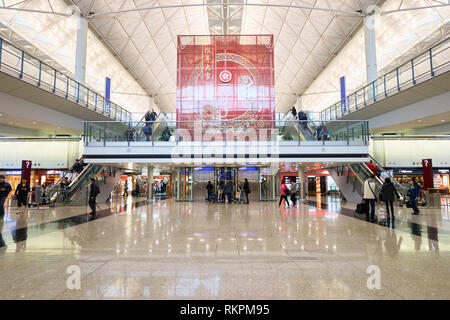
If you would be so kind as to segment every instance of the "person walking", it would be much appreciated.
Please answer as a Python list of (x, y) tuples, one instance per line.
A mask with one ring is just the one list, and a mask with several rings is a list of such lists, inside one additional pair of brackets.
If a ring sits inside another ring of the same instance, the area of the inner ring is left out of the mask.
[(382, 197), (381, 201), (384, 201), (386, 208), (387, 217), (388, 219), (392, 217), (392, 219), (395, 219), (393, 206), (394, 196), (394, 194), (397, 198), (401, 198), (400, 197), (394, 185), (391, 181), (390, 178), (386, 178), (383, 184), (381, 191)]
[(251, 193), (251, 192), (247, 178), (245, 178), (244, 187), (243, 185), (243, 190), (245, 194), (246, 200), (246, 204), (249, 204), (249, 199), (248, 194)]
[(209, 202), (212, 202), (213, 200), (213, 190), (214, 188), (211, 182), (212, 181), (208, 181), (208, 183), (206, 187), (207, 194), (207, 198)]
[(19, 210), (16, 214), (22, 213), (25, 212), (28, 202), (27, 202), (29, 191), (30, 193), (30, 187), (28, 183), (28, 179), (27, 178), (23, 178), (21, 182), (16, 188), (15, 193), (15, 197), (16, 197)]
[(289, 208), (289, 204), (287, 196), (288, 194), (288, 189), (285, 183), (285, 181), (283, 178), (281, 185), (280, 194), (280, 198), (278, 206), (279, 207), (281, 206), (283, 198), (285, 201), (285, 202)]
[(291, 110), (292, 116), (293, 114), (294, 119), (297, 119), (297, 111), (294, 105)]
[(227, 180), (224, 187), (224, 193), (226, 196), (229, 204), (230, 202), (231, 204), (232, 185), (232, 184), (230, 180), (228, 178)]
[(91, 215), (95, 216), (96, 214), (96, 198), (97, 196), (100, 192), (100, 190), (98, 186), (95, 182), (95, 180), (94, 178), (90, 178), (90, 182), (89, 189), (90, 189), (89, 194), (89, 205), (91, 209)]
[(2, 220), (4, 217), (5, 212), (4, 211), (4, 205), (5, 201), (12, 189), (10, 184), (4, 179), (6, 179), (5, 176), (1, 175), (0, 176), (0, 219)]
[(417, 215), (421, 212), (420, 211), (417, 207), (417, 203), (416, 200), (419, 195), (419, 187), (414, 178), (410, 180), (410, 187), (408, 191), (409, 201), (409, 203), (410, 205), (413, 210), (413, 215)]
[[(363, 198), (366, 205), (366, 215), (367, 221), (375, 222), (375, 204), (377, 199), (376, 198), (376, 190), (377, 186), (376, 184), (375, 175), (371, 173), (371, 176), (364, 182), (363, 187)], [(369, 217), (369, 212), (370, 214), (370, 220)]]

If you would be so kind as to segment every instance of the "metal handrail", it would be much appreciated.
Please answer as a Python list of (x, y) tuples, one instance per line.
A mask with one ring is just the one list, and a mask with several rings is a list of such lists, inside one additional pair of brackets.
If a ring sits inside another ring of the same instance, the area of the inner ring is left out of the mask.
[[(245, 122), (243, 123), (252, 122), (273, 122), (271, 123), (284, 122), (281, 120), (241, 120), (226, 119), (222, 120), (183, 120), (169, 121), (176, 123), (203, 123), (226, 122)], [(320, 122), (325, 123), (323, 124), (338, 122), (356, 122), (354, 123), (363, 122), (370, 122), (370, 120), (341, 120), (335, 119), (337, 120), (321, 120)], [(104, 120), (98, 121), (82, 120), (83, 123), (124, 123), (124, 121), (119, 121), (115, 120), (107, 121)], [(312, 120), (297, 120), (297, 122), (309, 122)], [(126, 121), (132, 123), (137, 123), (140, 121)], [(145, 123), (145, 121), (141, 121), (141, 123)], [(289, 120), (284, 120), (285, 122)]]
[[(29, 54), (0, 37), (0, 67), (5, 67), (17, 72), (20, 80), (25, 76), (37, 82), (36, 86), (42, 88), (42, 83), (52, 89), (46, 91), (54, 93), (57, 91), (64, 93), (67, 100), (70, 96), (75, 98), (77, 104), (81, 104), (87, 108), (91, 109), (112, 119), (126, 121), (130, 119), (131, 113), (95, 91), (91, 88), (78, 82), (64, 73), (59, 71), (42, 61)], [(9, 54), (18, 59), (17, 66), (9, 64), (5, 61), (5, 53)], [(33, 75), (24, 71), (24, 63), (32, 66), (37, 74)], [(57, 83), (58, 80), (65, 82), (65, 91), (58, 88)], [(51, 77), (51, 83), (44, 82), (45, 74)], [(8, 50), (8, 47), (14, 48), (17, 53), (12, 50)], [(102, 106), (97, 106), (100, 100)]]
[[(441, 42), (410, 60), (373, 81), (356, 90), (342, 99), (321, 111), (320, 116), (321, 120), (333, 120), (358, 110), (359, 107), (364, 108), (371, 102), (375, 102), (382, 96), (387, 97), (391, 90), (395, 90), (395, 92), (401, 91), (401, 85), (412, 82), (416, 85), (416, 80), (428, 72), (433, 78), (435, 75), (435, 71), (448, 64), (450, 60), (439, 66), (433, 66), (433, 59), (450, 48), (448, 46), (437, 52), (433, 52), (433, 49), (436, 49), (446, 44), (450, 41), (450, 36), (441, 41)], [(415, 75), (415, 69), (418, 66), (413, 63), (425, 54), (429, 58), (419, 62), (420, 63), (428, 62), (426, 72), (419, 75)], [(408, 71), (411, 71), (410, 77), (407, 82), (400, 83), (400, 76)], [(386, 80), (395, 79), (396, 77), (398, 83), (393, 87), (388, 89), (387, 87)], [(355, 103), (355, 110), (351, 111), (350, 102), (352, 98)], [(363, 101), (358, 101), (358, 97), (360, 97), (363, 96)], [(346, 109), (345, 111), (342, 109), (344, 101)], [(384, 90), (378, 90), (380, 86), (384, 87)], [(406, 66), (408, 70), (403, 70)], [(334, 117), (332, 114), (334, 109)], [(367, 93), (369, 98), (366, 97)], [(383, 91), (380, 93), (377, 91)]]

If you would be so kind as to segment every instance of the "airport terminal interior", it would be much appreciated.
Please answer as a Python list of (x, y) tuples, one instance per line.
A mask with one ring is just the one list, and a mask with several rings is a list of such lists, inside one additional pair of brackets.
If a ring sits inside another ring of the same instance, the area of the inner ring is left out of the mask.
[(174, 0), (142, 1), (120, 0), (0, 0), (0, 300), (46, 299), (63, 300), (141, 299), (156, 300), (361, 300), (450, 299), (450, 2), (443, 0), (247, 0)]

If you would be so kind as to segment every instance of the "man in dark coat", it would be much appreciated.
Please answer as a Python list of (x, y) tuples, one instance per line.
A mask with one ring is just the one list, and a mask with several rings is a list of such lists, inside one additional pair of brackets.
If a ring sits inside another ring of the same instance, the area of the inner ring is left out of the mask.
[(210, 201), (210, 203), (213, 199), (213, 189), (214, 189), (212, 184), (211, 181), (208, 181), (208, 183), (206, 187), (208, 197), (208, 201)]
[(224, 193), (227, 197), (228, 201), (228, 203), (231, 203), (232, 186), (232, 184), (230, 180), (227, 180), (227, 181), (224, 187)]
[(246, 200), (246, 204), (249, 204), (249, 200), (248, 195), (251, 191), (250, 190), (249, 183), (246, 177), (245, 180), (243, 188), (245, 194)]
[(89, 196), (89, 205), (91, 209), (91, 213), (94, 217), (96, 214), (96, 198), (97, 196), (100, 192), (100, 190), (98, 186), (95, 182), (95, 180), (94, 178), (90, 178), (90, 182), (89, 189), (90, 187)]
[(386, 178), (383, 185), (381, 190), (382, 198), (381, 200), (385, 202), (386, 208), (387, 218), (389, 218), (392, 216), (393, 220), (394, 218), (394, 211), (393, 207), (394, 195), (398, 198), (400, 197), (394, 185), (391, 181), (390, 178)]
[(0, 178), (0, 219), (3, 219), (4, 215), (4, 203), (5, 201), (12, 189), (10, 184), (5, 180), (5, 176), (1, 175)]

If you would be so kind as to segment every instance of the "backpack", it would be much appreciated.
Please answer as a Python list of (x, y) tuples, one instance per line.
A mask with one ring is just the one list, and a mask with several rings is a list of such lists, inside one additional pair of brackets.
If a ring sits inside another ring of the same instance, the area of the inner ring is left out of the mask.
[(151, 130), (150, 126), (145, 126), (143, 132), (146, 134), (151, 134)]
[(100, 189), (98, 185), (96, 183), (95, 186), (95, 191), (96, 195), (100, 194)]

